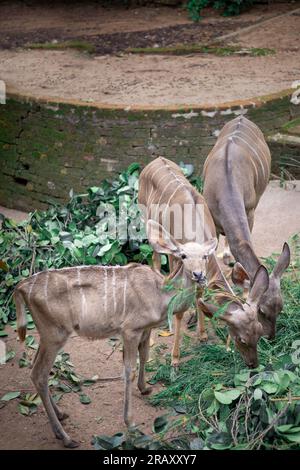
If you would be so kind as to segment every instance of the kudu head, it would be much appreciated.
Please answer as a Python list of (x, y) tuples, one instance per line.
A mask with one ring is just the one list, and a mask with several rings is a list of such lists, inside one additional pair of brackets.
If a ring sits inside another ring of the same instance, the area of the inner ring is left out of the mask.
[[(263, 327), (263, 334), (270, 340), (275, 338), (276, 330), (276, 322), (278, 314), (282, 311), (283, 303), (280, 282), (282, 275), (289, 265), (290, 261), (290, 249), (288, 244), (284, 242), (282, 252), (269, 278), (269, 286), (259, 302), (258, 314), (258, 318)], [(232, 278), (235, 283), (245, 287), (245, 283), (249, 283), (249, 277), (247, 273), (245, 277), (236, 272), (234, 267), (232, 274)]]
[[(263, 334), (263, 329), (261, 324), (258, 320), (258, 306), (262, 297), (268, 288), (269, 284), (269, 276), (265, 266), (260, 266), (256, 274), (251, 288), (245, 303), (236, 298), (232, 299), (230, 296), (219, 294), (222, 300), (221, 305), (227, 305), (225, 312), (222, 313), (219, 318), (227, 323), (229, 329), (229, 333), (242, 357), (248, 367), (253, 368), (258, 366), (257, 344), (260, 338)], [(219, 306), (204, 302), (200, 298), (199, 305), (205, 315), (212, 317), (220, 308), (220, 300), (218, 302)], [(241, 265), (237, 263), (239, 270), (244, 271)]]
[(193, 281), (203, 288), (207, 283), (206, 273), (208, 258), (215, 250), (217, 246), (217, 239), (213, 238), (202, 244), (194, 242), (180, 243), (173, 238), (160, 224), (155, 221), (150, 219), (147, 223), (147, 229), (148, 239), (154, 250), (158, 253), (171, 255), (180, 260), (181, 260), (185, 274)]

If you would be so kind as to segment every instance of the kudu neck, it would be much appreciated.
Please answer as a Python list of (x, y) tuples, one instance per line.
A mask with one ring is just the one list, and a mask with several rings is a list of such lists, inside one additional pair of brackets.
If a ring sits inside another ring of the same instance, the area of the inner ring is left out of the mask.
[(251, 234), (245, 207), (243, 196), (236, 186), (232, 183), (227, 189), (220, 202), (221, 223), (232, 253), (235, 259), (241, 263), (248, 273), (251, 279), (253, 279), (260, 264), (259, 260), (256, 255), (253, 248), (251, 238)]

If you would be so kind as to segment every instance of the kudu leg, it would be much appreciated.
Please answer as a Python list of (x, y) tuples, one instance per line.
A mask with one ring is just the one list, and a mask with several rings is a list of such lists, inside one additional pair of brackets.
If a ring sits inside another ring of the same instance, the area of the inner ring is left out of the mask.
[[(62, 421), (70, 416), (66, 413), (61, 411), (60, 409), (55, 402), (49, 390), (49, 394), (51, 402), (51, 403), (56, 414), (58, 419), (61, 421)], [(32, 370), (34, 366), (38, 357), (40, 350), (40, 344), (33, 359), (33, 361), (30, 367)]]
[(145, 395), (151, 393), (152, 389), (153, 388), (146, 385), (145, 376), (145, 365), (149, 358), (150, 340), (151, 330), (144, 332), (140, 343), (138, 347), (139, 353), (139, 361), (140, 361), (138, 381), (138, 387), (141, 393), (141, 394)]
[(124, 421), (127, 426), (130, 427), (134, 426), (132, 414), (132, 384), (135, 378), (136, 370), (137, 353), (139, 344), (143, 333), (131, 332), (123, 335), (123, 359), (125, 371), (125, 385), (124, 408)]
[(68, 418), (69, 416), (68, 414), (62, 411), (61, 410), (57, 405), (52, 396), (50, 392), (49, 393), (49, 394), (52, 406), (54, 410), (59, 421), (62, 421)]
[(175, 315), (175, 331), (173, 348), (172, 353), (172, 366), (174, 367), (178, 367), (179, 363), (180, 355), (180, 350), (181, 324), (184, 313), (179, 313)]
[[(39, 350), (32, 369), (31, 376), (33, 382), (40, 396), (45, 408), (52, 428), (55, 435), (58, 439), (62, 440), (65, 447), (73, 448), (78, 446), (79, 444), (71, 439), (69, 435), (64, 430), (59, 420), (53, 405), (53, 401), (49, 392), (48, 382), (49, 374), (58, 351), (59, 351), (65, 342), (66, 338), (56, 342), (49, 342), (49, 339), (45, 340), (41, 338)], [(62, 414), (55, 404), (57, 412)]]

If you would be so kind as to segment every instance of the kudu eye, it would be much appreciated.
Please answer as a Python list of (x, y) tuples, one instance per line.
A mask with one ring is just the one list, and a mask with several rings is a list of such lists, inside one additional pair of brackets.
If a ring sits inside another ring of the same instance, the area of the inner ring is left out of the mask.
[(186, 257), (186, 254), (182, 253), (184, 254), (181, 254), (181, 259), (186, 259), (187, 255)]

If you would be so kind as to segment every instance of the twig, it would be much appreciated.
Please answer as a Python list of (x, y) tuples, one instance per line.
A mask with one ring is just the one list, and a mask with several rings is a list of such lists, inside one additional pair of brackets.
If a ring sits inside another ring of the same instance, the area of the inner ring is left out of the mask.
[(255, 438), (249, 444), (250, 450), (254, 448), (254, 447), (258, 441), (263, 440), (264, 436), (269, 432), (269, 430), (273, 428), (280, 418), (280, 417), (284, 415), (288, 408), (291, 402), (291, 400), (289, 399), (287, 404), (286, 405), (273, 419), (267, 428), (263, 431)]
[(287, 402), (294, 401), (300, 401), (300, 396), (294, 396), (296, 397), (291, 397), (275, 398), (270, 398), (270, 401), (274, 402), (283, 401), (289, 401)]
[(119, 340), (119, 341), (115, 343), (116, 344), (112, 347), (112, 351), (106, 356), (106, 360), (108, 360), (113, 354), (120, 345), (121, 344), (121, 340)]
[(28, 388), (20, 389), (20, 388), (16, 390), (12, 390), (9, 388), (4, 388), (0, 387), (0, 390), (3, 392), (22, 392), (20, 393), (25, 392), (35, 392), (35, 389), (33, 388)]
[(209, 427), (213, 427), (216, 431), (219, 431), (219, 427), (213, 422), (208, 420), (204, 415), (202, 411), (201, 404), (200, 405), (202, 396), (204, 389), (199, 396), (198, 403), (199, 415), (202, 420), (207, 424), (208, 424)]
[(36, 257), (36, 244), (34, 244), (33, 247), (33, 252), (30, 268), (29, 272), (30, 276), (33, 274), (33, 270)]

